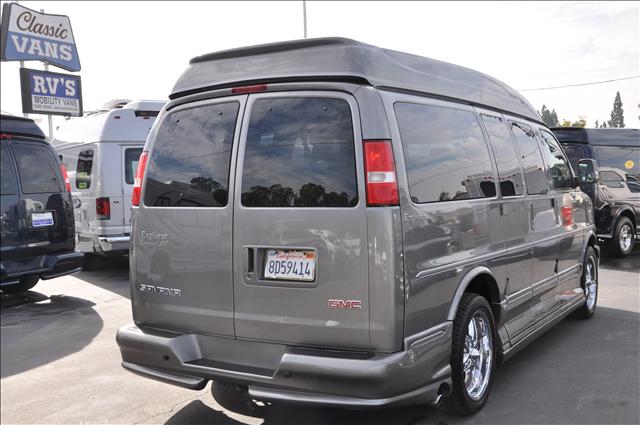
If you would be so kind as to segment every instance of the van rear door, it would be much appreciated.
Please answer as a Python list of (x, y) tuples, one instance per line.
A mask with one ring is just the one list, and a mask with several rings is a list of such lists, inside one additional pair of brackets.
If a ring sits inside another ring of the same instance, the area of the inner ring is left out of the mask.
[(124, 145), (122, 148), (123, 168), (122, 187), (122, 196), (121, 200), (123, 219), (124, 233), (130, 233), (131, 229), (131, 198), (134, 180), (137, 169), (140, 156), (143, 150), (143, 146), (128, 146)]
[(229, 336), (234, 336), (233, 316), (232, 233), (233, 202), (234, 178), (233, 167), (240, 123), (246, 99), (245, 95), (188, 104), (176, 107), (165, 113), (150, 136), (151, 147), (147, 161), (142, 199), (138, 211), (134, 212), (132, 240), (132, 297), (135, 323), (162, 329)]
[(24, 247), (23, 256), (33, 256), (55, 252), (59, 250), (69, 250), (74, 248), (73, 214), (70, 197), (65, 188), (65, 184), (61, 174), (60, 165), (51, 147), (40, 142), (14, 141), (11, 146), (17, 167), (22, 195), (21, 206), (24, 221), (22, 227), (22, 234)]
[(297, 92), (250, 95), (239, 148), (233, 223), (235, 328), (237, 337), (299, 345), (345, 348), (365, 348), (369, 346), (369, 302), (366, 209), (360, 128), (357, 105), (352, 97), (341, 93)]

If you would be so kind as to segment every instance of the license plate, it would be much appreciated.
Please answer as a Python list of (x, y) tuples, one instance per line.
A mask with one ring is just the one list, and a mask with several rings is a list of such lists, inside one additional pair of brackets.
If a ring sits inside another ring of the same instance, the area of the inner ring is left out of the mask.
[(43, 227), (50, 226), (54, 225), (53, 212), (42, 212), (40, 213), (32, 213), (32, 223), (33, 227)]
[(305, 281), (313, 281), (315, 274), (315, 265), (316, 255), (314, 251), (302, 251), (294, 250), (290, 251), (280, 250), (267, 250), (264, 273), (265, 280), (266, 279)]

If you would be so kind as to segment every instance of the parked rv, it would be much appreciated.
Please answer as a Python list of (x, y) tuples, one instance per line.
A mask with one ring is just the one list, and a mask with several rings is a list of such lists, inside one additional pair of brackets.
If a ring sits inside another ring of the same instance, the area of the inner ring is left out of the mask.
[(0, 209), (1, 217), (0, 246), (0, 289), (6, 293), (26, 292), (40, 281), (66, 275), (80, 270), (83, 260), (83, 254), (74, 251), (74, 219), (68, 177), (54, 150), (45, 139), (43, 132), (31, 119), (2, 115), (0, 119), (0, 156), (1, 164)]
[(131, 196), (137, 165), (149, 132), (159, 112), (166, 102), (158, 101), (137, 101), (124, 104), (125, 100), (118, 100), (107, 104), (112, 108), (88, 114), (84, 117), (70, 119), (58, 128), (55, 138), (52, 142), (68, 171), (75, 208), (77, 247), (79, 251), (89, 254), (127, 253), (129, 248)]
[(141, 157), (133, 191), (134, 205), (130, 277), (134, 324), (120, 329), (117, 336), (124, 368), (144, 376), (191, 389), (202, 389), (210, 379), (243, 386), (252, 399), (352, 407), (436, 403), (444, 396), (460, 414), (479, 411), (489, 396), (496, 366), (573, 311), (586, 319), (595, 313), (598, 287), (598, 254), (590, 198), (581, 192), (559, 143), (528, 102), (512, 88), (478, 71), (336, 37), (277, 43), (213, 53), (194, 58), (176, 84)]
[(567, 128), (561, 127), (552, 129), (564, 148), (575, 170), (580, 173), (580, 188), (591, 197), (594, 207), (594, 213), (598, 239), (612, 256), (624, 257), (631, 253), (635, 242), (640, 235), (640, 129), (599, 129)]

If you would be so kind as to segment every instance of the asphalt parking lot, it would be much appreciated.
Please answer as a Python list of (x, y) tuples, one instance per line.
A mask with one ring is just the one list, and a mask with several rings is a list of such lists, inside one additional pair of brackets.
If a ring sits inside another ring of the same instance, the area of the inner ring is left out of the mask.
[(624, 260), (603, 259), (601, 263), (599, 305), (596, 316), (587, 322), (569, 317), (499, 368), (491, 397), (483, 411), (471, 418), (460, 418), (432, 408), (418, 407), (363, 411), (349, 411), (274, 404), (265, 405), (231, 396), (228, 391), (216, 388), (212, 398), (210, 388), (195, 392), (148, 380), (126, 372), (120, 366), (120, 354), (114, 338), (118, 328), (131, 322), (127, 258), (106, 259), (89, 271), (40, 283), (25, 296), (1, 296), (1, 420), (3, 424), (50, 423), (280, 424), (353, 423), (373, 424), (536, 423), (627, 424), (640, 423), (640, 249), (636, 248), (632, 256)]

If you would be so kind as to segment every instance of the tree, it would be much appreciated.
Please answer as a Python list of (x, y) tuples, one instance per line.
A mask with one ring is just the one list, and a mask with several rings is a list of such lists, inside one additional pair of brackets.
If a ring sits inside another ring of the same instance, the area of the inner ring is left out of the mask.
[(572, 122), (566, 119), (563, 119), (561, 124), (559, 124), (563, 127), (570, 127), (572, 123), (570, 123)]
[(611, 114), (611, 118), (608, 122), (608, 126), (611, 128), (625, 128), (624, 119), (624, 114), (623, 116), (624, 111), (622, 107), (623, 103), (622, 104), (621, 97), (619, 91), (617, 91), (616, 95), (614, 100), (613, 107)]
[(571, 126), (572, 127), (576, 127), (585, 128), (586, 126), (586, 121), (583, 119), (579, 119), (579, 120), (572, 123)]
[(541, 115), (542, 120), (547, 126), (551, 127), (555, 127), (559, 125), (558, 119), (555, 110), (549, 111), (549, 109), (547, 109), (546, 105), (543, 105), (541, 111), (539, 111), (540, 117)]
[(597, 120), (596, 119), (594, 128), (599, 128), (599, 121)]
[(605, 122), (603, 122), (600, 128), (607, 128), (607, 123)]

